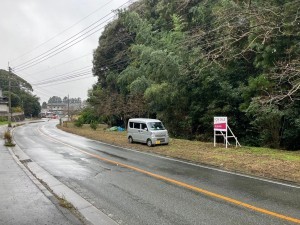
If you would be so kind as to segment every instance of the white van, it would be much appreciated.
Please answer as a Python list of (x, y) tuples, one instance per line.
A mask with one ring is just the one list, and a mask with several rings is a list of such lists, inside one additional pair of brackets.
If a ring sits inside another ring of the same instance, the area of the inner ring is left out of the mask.
[(138, 142), (142, 143), (146, 143), (149, 147), (159, 144), (167, 144), (169, 143), (169, 139), (168, 132), (164, 127), (161, 121), (159, 120), (153, 119), (135, 118), (133, 119), (129, 119), (128, 123), (127, 134), (128, 139), (129, 143)]

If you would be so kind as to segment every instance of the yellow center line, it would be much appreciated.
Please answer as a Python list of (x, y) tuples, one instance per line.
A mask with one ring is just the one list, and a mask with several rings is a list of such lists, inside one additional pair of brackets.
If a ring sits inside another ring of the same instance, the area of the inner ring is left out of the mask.
[(282, 219), (287, 221), (292, 222), (299, 224), (300, 224), (300, 219), (295, 218), (287, 216), (274, 212), (268, 210), (263, 208), (258, 207), (239, 201), (232, 198), (221, 195), (192, 185), (176, 180), (160, 175), (151, 172), (132, 166), (112, 160), (105, 158), (95, 154), (90, 153), (63, 142), (55, 138), (48, 136), (42, 131), (40, 129), (40, 132), (44, 134), (47, 137), (63, 144), (69, 147), (81, 152), (85, 154), (106, 162), (126, 168), (133, 170), (164, 181), (192, 190), (196, 192), (201, 193), (214, 198), (220, 199), (226, 202), (247, 208), (260, 213), (265, 214)]

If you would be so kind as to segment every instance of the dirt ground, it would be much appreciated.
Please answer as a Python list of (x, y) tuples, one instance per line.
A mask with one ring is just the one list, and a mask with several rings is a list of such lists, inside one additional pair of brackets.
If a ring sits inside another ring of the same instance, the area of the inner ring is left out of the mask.
[(96, 130), (92, 130), (87, 124), (80, 128), (75, 127), (73, 124), (69, 123), (66, 127), (57, 127), (65, 131), (115, 145), (140, 151), (153, 153), (171, 157), (195, 163), (208, 165), (228, 170), (276, 180), (282, 180), (300, 185), (300, 151), (286, 151), (266, 148), (246, 147), (231, 147), (227, 149), (222, 145), (218, 145), (218, 147), (213, 147), (213, 143), (207, 143), (196, 141), (191, 141), (171, 138), (169, 145), (164, 145), (152, 147), (137, 143), (133, 144), (128, 143), (126, 132), (108, 131), (105, 126), (101, 125)]

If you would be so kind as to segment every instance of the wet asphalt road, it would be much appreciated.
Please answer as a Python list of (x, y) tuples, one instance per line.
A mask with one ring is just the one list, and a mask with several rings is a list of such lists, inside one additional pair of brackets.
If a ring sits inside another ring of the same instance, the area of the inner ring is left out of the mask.
[[(174, 180), (249, 204), (287, 217), (300, 219), (300, 188), (292, 185), (285, 185), (233, 174), (152, 155), (115, 147), (63, 132), (55, 128), (57, 121), (34, 123), (16, 128), (14, 132), (15, 140), (22, 150), (47, 171), (90, 202), (96, 207), (111, 217), (120, 224), (137, 225), (152, 225), (163, 224), (178, 225), (201, 224), (205, 225), (226, 224), (265, 224), (279, 225), (296, 223), (260, 212), (251, 210), (242, 206), (186, 188), (142, 172), (146, 171), (165, 178)], [(126, 167), (104, 161), (94, 156), (115, 161), (113, 162), (129, 165)], [(142, 171), (138, 171), (127, 167), (133, 167)]]

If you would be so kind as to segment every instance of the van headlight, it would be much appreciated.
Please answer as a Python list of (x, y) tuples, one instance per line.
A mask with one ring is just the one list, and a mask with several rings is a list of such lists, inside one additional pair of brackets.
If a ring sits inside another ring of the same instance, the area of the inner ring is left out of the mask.
[(151, 133), (151, 137), (155, 137), (155, 133)]

